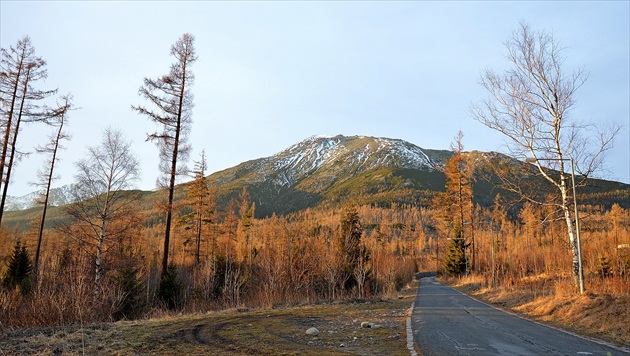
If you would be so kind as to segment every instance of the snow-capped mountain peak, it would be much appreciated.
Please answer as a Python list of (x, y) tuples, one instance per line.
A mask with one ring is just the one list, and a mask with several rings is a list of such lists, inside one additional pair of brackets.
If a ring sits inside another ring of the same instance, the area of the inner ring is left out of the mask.
[[(23, 210), (38, 206), (43, 198), (41, 192), (33, 192), (31, 193), (17, 197), (8, 195), (7, 197), (5, 209), (8, 211), (15, 210)], [(59, 206), (71, 203), (73, 200), (73, 195), (76, 188), (74, 184), (70, 184), (59, 187), (50, 189), (48, 206)]]
[(404, 140), (363, 136), (324, 136), (320, 135), (309, 137), (270, 157), (248, 162), (244, 168), (248, 171), (256, 172), (249, 178), (256, 182), (268, 182), (278, 187), (292, 187), (308, 179), (313, 189), (326, 186), (335, 181), (339, 181), (340, 177), (349, 177), (370, 170), (383, 167), (406, 168), (427, 171), (434, 171), (436, 164), (423, 149)]

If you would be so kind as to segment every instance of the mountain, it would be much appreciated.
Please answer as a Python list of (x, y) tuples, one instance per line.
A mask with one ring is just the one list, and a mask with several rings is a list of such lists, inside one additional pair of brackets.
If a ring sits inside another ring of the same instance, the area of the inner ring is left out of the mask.
[[(436, 192), (444, 191), (445, 177), (439, 170), (452, 155), (452, 151), (425, 149), (403, 140), (361, 136), (339, 136), (312, 136), (272, 156), (252, 160), (212, 174), (208, 177), (216, 192), (216, 199), (223, 210), (245, 187), (256, 206), (256, 218), (285, 214), (324, 204), (328, 206), (344, 204), (350, 200), (363, 204), (376, 204), (389, 207), (392, 203), (403, 204), (428, 205)], [(585, 204), (609, 207), (615, 202), (626, 208), (630, 208), (630, 184), (594, 179), (589, 179), (587, 186), (580, 187), (580, 201)], [(163, 199), (164, 191), (141, 192), (142, 197), (137, 206), (139, 210), (147, 212), (147, 224), (152, 225), (163, 221), (163, 214), (155, 209), (157, 202)], [(491, 183), (479, 178), (473, 185), (475, 203), (485, 206), (491, 206), (497, 193), (507, 195)], [(23, 211), (12, 211), (5, 214), (2, 225), (27, 227), (28, 223), (39, 216), (40, 206)], [(498, 159), (509, 165), (526, 164), (499, 153), (474, 151), (466, 153), (474, 160)], [(72, 185), (53, 190), (51, 205), (60, 205), (68, 203), (72, 194)], [(39, 196), (29, 195), (14, 203), (13, 207), (22, 207), (30, 205)], [(64, 219), (63, 214), (55, 208), (49, 211), (51, 224)], [(175, 198), (180, 199), (186, 195), (185, 183), (176, 187)], [(531, 178), (534, 185), (542, 186), (545, 182), (536, 176), (532, 166)]]
[[(230, 198), (236, 198), (242, 189), (246, 188), (256, 205), (256, 217), (262, 217), (277, 214), (284, 214), (316, 206), (321, 203), (342, 204), (351, 199), (363, 204), (389, 205), (394, 202), (400, 204), (428, 205), (435, 194), (445, 189), (445, 176), (439, 170), (453, 154), (453, 151), (425, 149), (403, 140), (361, 136), (312, 136), (272, 156), (249, 161), (228, 169), (210, 175), (210, 180), (216, 188), (218, 200), (225, 205)], [(616, 202), (629, 209), (630, 184), (589, 178), (586, 186), (580, 187), (581, 201), (585, 204), (609, 207)], [(464, 153), (474, 161), (483, 162), (492, 161), (512, 165), (530, 165), (529, 185), (537, 186), (541, 192), (555, 189), (539, 176), (533, 166), (499, 153), (473, 151)], [(478, 178), (473, 185), (475, 203), (489, 207), (498, 193), (505, 197), (511, 194), (480, 177), (481, 172), (477, 172)], [(487, 177), (496, 182), (496, 177)]]
[(312, 136), (272, 156), (249, 161), (228, 169), (210, 175), (210, 181), (214, 183), (220, 196), (224, 198), (234, 197), (245, 187), (257, 205), (257, 216), (267, 216), (273, 212), (281, 214), (313, 206), (324, 200), (338, 200), (348, 196), (369, 195), (374, 197), (386, 195), (394, 191), (442, 190), (444, 186), (443, 174), (438, 171), (437, 167), (443, 166), (445, 160), (453, 154), (449, 151), (428, 150), (402, 140), (361, 136), (348, 136)]
[[(43, 199), (43, 195), (38, 192), (33, 192), (26, 195), (16, 197), (12, 196), (8, 196), (5, 204), (5, 208), (7, 211), (24, 210), (41, 205), (37, 202)], [(75, 188), (74, 183), (56, 188), (52, 188), (49, 193), (49, 206), (59, 206), (71, 203)]]

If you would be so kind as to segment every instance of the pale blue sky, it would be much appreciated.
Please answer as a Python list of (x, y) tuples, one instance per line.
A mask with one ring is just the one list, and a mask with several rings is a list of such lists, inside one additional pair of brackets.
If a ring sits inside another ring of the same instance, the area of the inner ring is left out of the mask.
[[(465, 150), (502, 151), (503, 138), (472, 119), (468, 109), (487, 95), (478, 84), (480, 72), (486, 68), (500, 69), (506, 67), (504, 42), (523, 19), (534, 29), (551, 31), (566, 48), (566, 69), (584, 66), (591, 76), (578, 93), (574, 117), (605, 125), (615, 120), (625, 126), (608, 157), (606, 178), (630, 183), (630, 77), (630, 10), (628, 1), (605, 2), (601, 1), (443, 2), (415, 1), (393, 2), (327, 1), (289, 2), (242, 1), (238, 2), (182, 1), (0, 1), (0, 43), (4, 49), (29, 34), (38, 54), (48, 61), (49, 78), (41, 86), (73, 93), (78, 110), (72, 113), (68, 130), (74, 136), (62, 153), (57, 186), (73, 182), (73, 163), (84, 156), (85, 147), (99, 142), (102, 130), (109, 126), (123, 128), (142, 164), (142, 189), (153, 189), (158, 172), (158, 150), (144, 139), (157, 127), (129, 107), (144, 103), (137, 93), (144, 77), (155, 78), (167, 73), (173, 60), (169, 55), (170, 46), (186, 31), (194, 34), (199, 59), (193, 68), (195, 75), (191, 163), (205, 148), (211, 173), (248, 160), (269, 156), (312, 135), (325, 134), (363, 135), (404, 139), (424, 148), (447, 150), (458, 130), (463, 130)], [(16, 168), (8, 194), (21, 195), (34, 190), (29, 184), (42, 160), (34, 156), (21, 162)], [(49, 129), (37, 125), (23, 128), (20, 148), (27, 151), (44, 142)]]

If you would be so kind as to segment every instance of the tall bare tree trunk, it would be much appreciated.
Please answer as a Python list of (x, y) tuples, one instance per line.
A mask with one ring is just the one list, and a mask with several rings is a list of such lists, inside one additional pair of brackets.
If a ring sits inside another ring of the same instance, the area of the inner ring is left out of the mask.
[(38, 240), (33, 270), (34, 282), (35, 287), (37, 288), (37, 283), (39, 268), (40, 253), (44, 227), (46, 218), (50, 190), (54, 175), (54, 169), (57, 158), (58, 149), (60, 148), (60, 141), (69, 137), (63, 133), (63, 129), (67, 112), (71, 109), (70, 96), (68, 95), (62, 98), (64, 101), (63, 105), (54, 113), (54, 117), (58, 120), (59, 126), (56, 134), (51, 141), (51, 147), (46, 147), (37, 150), (41, 152), (51, 151), (52, 155), (49, 167), (49, 169), (45, 178), (45, 195), (43, 203), (43, 209), (38, 232)]
[[(2, 124), (6, 126), (2, 143), (2, 152), (0, 156), (0, 184), (2, 184), (2, 196), (0, 200), (0, 226), (2, 221), (11, 172), (15, 163), (16, 147), (21, 121), (29, 118), (33, 121), (39, 121), (46, 118), (42, 113), (38, 113), (38, 106), (32, 102), (47, 98), (57, 90), (45, 91), (37, 90), (32, 87), (32, 82), (48, 77), (45, 67), (46, 62), (39, 57), (35, 57), (35, 51), (28, 36), (24, 38), (18, 41), (16, 47), (2, 48), (0, 61), (2, 74), (0, 81), (3, 95), (0, 100), (8, 101), (6, 95), (10, 98), (10, 104), (6, 103), (8, 110), (3, 113)], [(16, 104), (20, 100), (19, 112), (16, 118)], [(21, 94), (19, 92), (21, 85)]]
[(24, 79), (19, 111), (17, 117), (15, 124), (15, 128), (13, 132), (12, 140), (11, 145), (11, 152), (10, 152), (8, 165), (6, 167), (7, 169), (3, 189), (2, 196), (0, 200), (0, 225), (1, 223), (4, 209), (6, 201), (6, 198), (10, 181), (10, 176), (12, 169), (14, 161), (16, 150), (16, 145), (21, 123), (24, 110), (24, 106), (30, 77), (30, 73), (32, 69), (32, 66), (27, 66), (26, 74)]
[(194, 37), (186, 32), (171, 48), (171, 53), (178, 60), (171, 68), (170, 73), (156, 80), (144, 78), (144, 86), (140, 88), (139, 94), (152, 102), (157, 109), (156, 111), (140, 106), (132, 108), (141, 114), (147, 115), (150, 119), (162, 125), (164, 129), (161, 133), (148, 134), (148, 140), (155, 140), (159, 148), (162, 161), (160, 166), (162, 173), (168, 176), (168, 195), (166, 207), (166, 218), (161, 277), (167, 276), (172, 216), (174, 191), (178, 169), (178, 161), (184, 161), (190, 148), (185, 143), (184, 130), (190, 129), (190, 111), (192, 107), (192, 96), (187, 89), (194, 77), (187, 67), (197, 59), (194, 48)]

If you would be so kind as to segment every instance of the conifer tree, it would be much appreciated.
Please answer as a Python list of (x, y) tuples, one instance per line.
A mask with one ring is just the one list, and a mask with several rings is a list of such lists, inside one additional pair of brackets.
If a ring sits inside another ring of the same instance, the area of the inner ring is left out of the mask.
[(248, 263), (250, 273), (252, 269), (253, 256), (257, 252), (253, 249), (252, 232), (252, 228), (255, 218), (255, 202), (250, 202), (250, 198), (249, 194), (244, 187), (239, 197), (240, 201), (240, 207), (239, 211), (241, 218), (240, 226), (246, 240), (246, 252)]
[[(453, 253), (461, 253), (465, 263), (467, 263), (466, 250), (472, 243), (467, 243), (467, 238), (464, 234), (464, 226), (471, 223), (473, 219), (472, 188), (472, 180), (473, 168), (469, 163), (463, 153), (463, 145), (462, 143), (463, 133), (459, 130), (455, 144), (451, 146), (454, 154), (447, 162), (443, 170), (446, 178), (445, 192), (439, 194), (434, 202), (436, 206), (441, 212), (440, 217), (447, 225), (451, 232), (446, 234), (452, 239), (448, 249), (453, 249)], [(449, 257), (447, 252), (447, 259), (454, 258), (459, 261), (459, 257)]]
[(114, 278), (115, 281), (123, 294), (117, 311), (114, 315), (116, 319), (130, 319), (140, 315), (141, 310), (144, 305), (143, 300), (143, 293), (145, 290), (145, 285), (139, 277), (140, 272), (140, 268), (131, 263), (123, 265), (119, 268)]
[(159, 149), (160, 159), (160, 169), (163, 174), (162, 179), (158, 179), (158, 185), (168, 189), (168, 195), (166, 207), (166, 221), (161, 276), (166, 277), (167, 271), (173, 207), (173, 200), (176, 177), (185, 172), (184, 164), (188, 157), (190, 147), (187, 143), (187, 133), (191, 130), (193, 98), (189, 88), (193, 83), (194, 77), (189, 67), (198, 59), (194, 48), (194, 36), (186, 32), (171, 48), (171, 53), (177, 61), (171, 66), (170, 73), (157, 79), (144, 78), (144, 84), (139, 90), (139, 95), (148, 100), (154, 106), (154, 110), (143, 106), (131, 106), (134, 110), (162, 126), (162, 131), (149, 134), (147, 139), (155, 142)]
[(31, 290), (32, 282), (31, 278), (32, 266), (31, 260), (25, 245), (18, 241), (14, 246), (13, 251), (7, 262), (7, 268), (2, 280), (2, 285), (6, 288), (11, 289), (19, 288), (22, 293), (27, 293)]
[(357, 282), (354, 276), (355, 271), (359, 265), (367, 260), (367, 255), (366, 250), (362, 247), (361, 242), (363, 231), (358, 213), (355, 207), (348, 207), (345, 211), (342, 220), (338, 239), (340, 258), (340, 266), (342, 289), (349, 290), (357, 284)]
[[(189, 203), (193, 211), (181, 217), (180, 222), (185, 225), (186, 230), (193, 230), (196, 244), (195, 257), (195, 263), (199, 265), (200, 259), (200, 248), (204, 226), (213, 222), (213, 216), (215, 212), (216, 205), (214, 199), (211, 194), (211, 191), (207, 177), (205, 176), (207, 163), (206, 160), (205, 151), (202, 151), (200, 161), (196, 161), (193, 172), (195, 179), (187, 185), (188, 190), (187, 197)], [(215, 252), (213, 243), (212, 250), (213, 261)]]
[(176, 307), (180, 304), (180, 300), (179, 296), (181, 288), (177, 273), (177, 269), (176, 264), (170, 263), (167, 269), (167, 273), (162, 277), (160, 283), (160, 287), (158, 291), (158, 296), (166, 305), (170, 310)]
[(454, 237), (449, 239), (449, 243), (445, 252), (444, 267), (448, 274), (454, 276), (460, 276), (467, 272), (467, 263), (466, 250), (468, 246), (465, 240), (462, 236), (461, 230), (455, 230)]
[(38, 102), (54, 94), (56, 90), (45, 91), (36, 89), (33, 84), (38, 81), (47, 78), (46, 62), (42, 58), (35, 55), (35, 50), (29, 37), (25, 37), (18, 41), (15, 47), (11, 46), (7, 49), (0, 48), (0, 126), (5, 131), (2, 135), (2, 146), (0, 154), (0, 185), (2, 189), (2, 194), (0, 198), (0, 225), (1, 223), (12, 170), (19, 154), (16, 149), (22, 122), (45, 121), (47, 117), (40, 109)]

